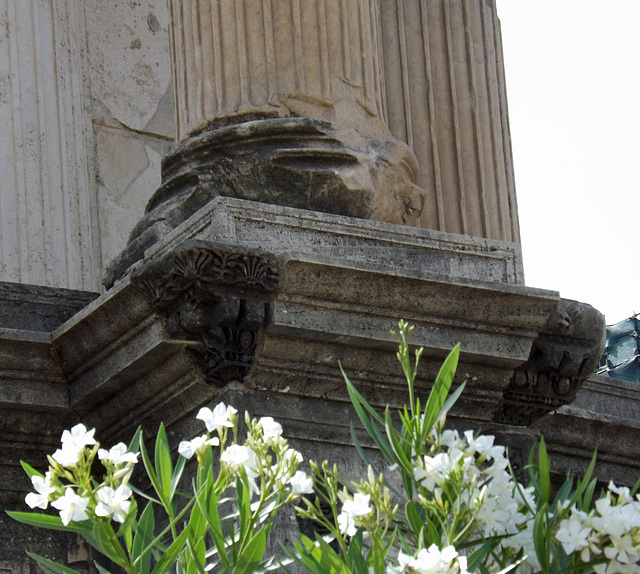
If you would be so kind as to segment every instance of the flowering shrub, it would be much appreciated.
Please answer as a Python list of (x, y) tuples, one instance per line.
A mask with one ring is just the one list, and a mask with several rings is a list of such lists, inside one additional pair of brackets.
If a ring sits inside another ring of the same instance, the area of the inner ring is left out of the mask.
[[(49, 470), (43, 475), (24, 462), (23, 467), (30, 476), (35, 491), (27, 495), (25, 501), (32, 508), (46, 509), (50, 503), (60, 515), (8, 512), (15, 519), (32, 525), (78, 533), (92, 546), (128, 573), (153, 574), (169, 571), (192, 573), (214, 570), (237, 573), (264, 571), (274, 560), (264, 560), (266, 543), (279, 508), (312, 491), (312, 479), (298, 468), (303, 456), (290, 447), (282, 435), (282, 427), (269, 416), (256, 420), (245, 417), (247, 436), (243, 444), (238, 444), (238, 418), (235, 408), (219, 403), (214, 410), (202, 407), (197, 416), (206, 425), (207, 433), (178, 445), (178, 461), (173, 466), (165, 430), (161, 424), (155, 444), (154, 461), (149, 457), (140, 430), (128, 447), (121, 443), (108, 450), (102, 449), (94, 438), (94, 430), (88, 431), (81, 423), (62, 434), (62, 447), (49, 457)], [(134, 467), (140, 456), (155, 494), (149, 496), (133, 487), (129, 482)], [(178, 490), (186, 461), (195, 455), (198, 465), (192, 495), (186, 495)], [(30, 552), (45, 571), (68, 574), (74, 571)], [(92, 476), (91, 470), (96, 454), (105, 469), (100, 482)], [(218, 463), (214, 465), (213, 448), (219, 452)], [(137, 500), (146, 502), (139, 514)], [(164, 520), (158, 521), (158, 509), (164, 514)], [(106, 573), (105, 567), (95, 564), (102, 574)]]
[[(634, 489), (620, 488), (612, 483), (595, 502), (594, 457), (585, 476), (575, 483), (570, 477), (552, 499), (549, 459), (543, 439), (529, 458), (529, 486), (520, 485), (511, 472), (504, 447), (494, 444), (494, 437), (445, 429), (446, 414), (463, 390), (464, 384), (449, 396), (460, 350), (457, 346), (446, 359), (424, 405), (413, 390), (422, 348), (409, 355), (410, 326), (400, 321), (398, 357), (408, 384), (409, 401), (394, 420), (389, 408), (378, 414), (343, 373), (355, 412), (387, 463), (384, 473), (375, 472), (352, 427), (353, 442), (369, 469), (364, 479), (348, 483), (341, 479), (337, 466), (309, 461), (310, 475), (299, 469), (304, 457), (286, 443), (281, 425), (268, 416), (253, 420), (245, 413), (246, 438), (240, 443), (237, 410), (220, 402), (214, 409), (202, 408), (196, 418), (203, 422), (207, 433), (179, 443), (177, 462), (173, 464), (164, 427), (160, 426), (151, 460), (140, 430), (128, 446), (121, 443), (107, 450), (96, 442), (93, 431), (80, 424), (62, 434), (61, 447), (49, 457), (49, 468), (44, 475), (23, 462), (34, 489), (24, 500), (31, 509), (46, 510), (50, 504), (59, 515), (34, 512), (8, 512), (15, 519), (32, 525), (77, 533), (107, 558), (130, 574), (229, 572), (238, 573), (263, 572), (286, 564), (264, 554), (278, 509), (299, 500), (296, 513), (319, 526), (314, 540), (302, 534), (294, 549), (284, 549), (303, 569), (319, 574), (397, 574), (404, 573), (441, 574), (528, 572), (548, 574), (593, 572), (599, 574), (640, 572), (640, 498)], [(153, 491), (149, 496), (129, 483), (134, 468), (141, 460)], [(179, 490), (186, 461), (196, 456), (197, 468), (190, 495)], [(75, 571), (32, 553), (46, 573), (70, 574)], [(103, 473), (98, 479), (90, 473), (96, 457), (102, 463)], [(108, 574), (103, 565), (96, 565), (101, 574)]]

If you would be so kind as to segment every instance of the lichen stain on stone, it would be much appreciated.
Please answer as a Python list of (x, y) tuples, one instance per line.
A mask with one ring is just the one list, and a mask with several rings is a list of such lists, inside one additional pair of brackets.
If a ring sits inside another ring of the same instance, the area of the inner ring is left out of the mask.
[(140, 49), (142, 45), (140, 40), (141, 39), (137, 38), (133, 40), (132, 40), (130, 44), (130, 48), (133, 49)]

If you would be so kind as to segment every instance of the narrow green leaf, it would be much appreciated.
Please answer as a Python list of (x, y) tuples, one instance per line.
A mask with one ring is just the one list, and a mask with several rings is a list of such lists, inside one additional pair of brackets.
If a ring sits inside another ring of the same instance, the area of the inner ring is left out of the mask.
[(94, 564), (99, 573), (100, 574), (111, 574), (111, 572), (107, 569), (105, 568), (96, 561), (94, 561)]
[(165, 572), (172, 572), (174, 563), (175, 563), (177, 557), (183, 549), (188, 538), (189, 531), (186, 528), (164, 552), (156, 564), (151, 574), (161, 574)]
[(379, 424), (383, 425), (384, 423), (383, 419), (358, 391), (348, 378), (341, 364), (339, 364), (340, 369), (346, 384), (352, 402), (356, 410), (364, 408)]
[(131, 559), (134, 564), (135, 571), (141, 574), (149, 572), (151, 560), (151, 553), (147, 552), (143, 556), (143, 553), (149, 544), (153, 541), (154, 537), (155, 522), (153, 504), (149, 502), (142, 513), (139, 520), (133, 541), (131, 553)]
[(242, 550), (238, 557), (236, 565), (234, 569), (234, 574), (251, 574), (259, 564), (264, 554), (266, 546), (266, 533), (265, 529), (260, 529)]
[(30, 478), (33, 476), (37, 476), (43, 478), (44, 478), (44, 474), (43, 474), (32, 467), (27, 463), (26, 462), (21, 460), (20, 463), (22, 467), (26, 473), (29, 477)]
[(539, 445), (538, 458), (538, 467), (540, 478), (540, 489), (543, 502), (549, 502), (551, 490), (550, 471), (550, 463), (544, 439), (544, 437), (541, 437)]
[(459, 358), (460, 350), (460, 343), (448, 354), (440, 369), (430, 393), (425, 408), (423, 422), (423, 433), (429, 433), (436, 421), (446, 400), (449, 391), (453, 382)]
[(161, 486), (164, 499), (169, 503), (171, 499), (172, 481), (172, 466), (170, 450), (164, 424), (161, 422), (157, 435), (155, 445), (155, 468), (158, 479)]
[(54, 530), (77, 533), (91, 537), (92, 530), (92, 526), (89, 521), (77, 522), (71, 522), (67, 525), (63, 524), (59, 516), (41, 514), (31, 512), (5, 511), (9, 516), (18, 521), (33, 526)]
[(79, 574), (79, 572), (65, 565), (59, 564), (51, 560), (32, 552), (26, 551), (26, 552), (32, 559), (36, 560), (43, 570), (46, 571), (52, 572), (56, 574)]
[(108, 558), (115, 563), (127, 570), (130, 564), (122, 547), (117, 540), (110, 523), (103, 521), (98, 521), (93, 524), (92, 535), (100, 546), (100, 551)]
[(405, 513), (407, 521), (415, 537), (416, 542), (421, 538), (424, 525), (424, 519), (412, 501), (408, 501), (405, 506)]
[(150, 458), (148, 454), (145, 446), (142, 431), (139, 435), (139, 445), (145, 469), (152, 485), (154, 488), (160, 499), (160, 503), (166, 508), (168, 502), (163, 495), (163, 489), (159, 481)]
[(548, 511), (548, 506), (545, 502), (539, 509), (534, 520), (534, 527), (533, 531), (534, 537), (534, 545), (539, 563), (544, 574), (550, 574), (550, 548), (548, 544), (546, 524), (546, 518)]

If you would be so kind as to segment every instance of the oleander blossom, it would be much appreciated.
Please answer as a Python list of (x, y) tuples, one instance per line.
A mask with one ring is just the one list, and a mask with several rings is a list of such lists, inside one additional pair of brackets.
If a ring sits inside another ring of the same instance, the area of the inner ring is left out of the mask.
[(124, 523), (131, 506), (131, 499), (132, 491), (127, 485), (121, 485), (114, 489), (109, 486), (103, 486), (97, 490), (96, 495), (97, 503), (95, 509), (96, 516), (107, 517), (111, 517), (115, 522)]
[(55, 451), (52, 458), (62, 466), (66, 468), (72, 468), (78, 463), (80, 455), (85, 446), (95, 445), (96, 441), (93, 437), (95, 429), (87, 430), (85, 426), (81, 423), (76, 425), (70, 430), (63, 431), (61, 439), (62, 448)]
[(292, 493), (298, 495), (305, 494), (309, 494), (313, 493), (313, 479), (309, 476), (303, 471), (298, 470), (288, 481), (288, 483), (291, 487)]
[(98, 459), (111, 462), (115, 466), (130, 464), (134, 464), (138, 462), (139, 453), (129, 452), (127, 446), (121, 442), (108, 449), (98, 449)]
[(58, 510), (63, 524), (66, 526), (71, 522), (81, 522), (89, 519), (87, 508), (90, 502), (89, 498), (79, 496), (72, 487), (66, 487), (63, 496), (53, 501), (51, 505)]
[(467, 574), (467, 566), (466, 557), (460, 556), (454, 547), (450, 545), (445, 547), (441, 550), (434, 544), (427, 549), (420, 550), (415, 557), (410, 556), (400, 552), (398, 556), (398, 566), (392, 566), (386, 570), (390, 574), (399, 574), (406, 571), (407, 567), (413, 572), (417, 572), (420, 574)]
[(208, 435), (203, 435), (188, 441), (181, 441), (178, 447), (178, 453), (187, 459), (192, 458), (194, 454), (197, 454), (199, 458), (204, 452), (207, 446), (217, 446), (221, 443), (217, 437), (208, 438)]
[(221, 431), (224, 427), (229, 428), (233, 427), (233, 418), (237, 411), (236, 409), (231, 406), (227, 406), (223, 403), (219, 403), (213, 410), (207, 407), (202, 407), (196, 416), (196, 419), (202, 420), (205, 424), (208, 431), (211, 432), (215, 430)]
[(345, 500), (343, 504), (342, 511), (337, 519), (340, 531), (348, 536), (352, 536), (356, 535), (359, 519), (370, 514), (373, 510), (370, 505), (370, 495), (356, 492), (353, 498)]
[(36, 475), (31, 475), (31, 482), (36, 492), (27, 494), (25, 498), (25, 501), (30, 508), (36, 508), (46, 509), (53, 493), (56, 491), (55, 487), (51, 485), (51, 474), (48, 470), (43, 477)]
[(277, 442), (281, 437), (283, 431), (282, 426), (271, 417), (261, 417), (259, 420), (259, 424), (261, 425), (265, 442)]

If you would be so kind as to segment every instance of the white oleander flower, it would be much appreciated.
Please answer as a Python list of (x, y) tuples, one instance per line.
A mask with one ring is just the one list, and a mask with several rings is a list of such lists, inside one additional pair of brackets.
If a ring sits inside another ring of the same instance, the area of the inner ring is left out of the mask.
[(232, 471), (236, 471), (243, 467), (250, 478), (257, 476), (256, 468), (257, 466), (256, 455), (249, 447), (235, 444), (233, 444), (225, 449), (219, 459), (226, 464)]
[(138, 462), (139, 453), (128, 452), (128, 448), (124, 443), (120, 442), (112, 447), (108, 450), (104, 449), (98, 449), (98, 459), (112, 462), (116, 466), (124, 464), (134, 464)]
[(226, 406), (224, 403), (220, 403), (212, 410), (206, 407), (201, 408), (196, 417), (197, 419), (201, 420), (205, 423), (206, 427), (209, 432), (224, 427), (230, 428), (233, 427), (232, 417), (238, 411), (231, 406)]
[(89, 517), (86, 511), (90, 499), (78, 495), (73, 488), (67, 486), (63, 496), (52, 502), (51, 505), (59, 511), (60, 517), (64, 525), (68, 525), (71, 521), (76, 522), (87, 520)]
[(263, 431), (263, 437), (266, 442), (273, 441), (277, 442), (280, 438), (283, 430), (281, 425), (277, 422), (271, 417), (260, 417), (259, 422)]
[(574, 551), (580, 551), (589, 545), (588, 539), (591, 533), (591, 529), (589, 525), (585, 525), (579, 517), (571, 516), (571, 518), (562, 520), (558, 531), (555, 538), (561, 543), (564, 550), (567, 555), (571, 555)]
[(313, 492), (313, 479), (304, 472), (299, 470), (287, 481), (291, 486), (293, 493), (298, 495), (303, 494), (309, 494)]
[(400, 553), (399, 558), (399, 562), (421, 574), (451, 574), (458, 573), (462, 574), (467, 572), (466, 557), (458, 557), (458, 553), (453, 546), (447, 546), (441, 550), (434, 544), (427, 549), (423, 549), (419, 551), (415, 558), (407, 556)]
[(109, 486), (105, 486), (96, 491), (96, 496), (98, 503), (95, 509), (96, 516), (106, 517), (111, 516), (113, 520), (120, 523), (124, 523), (131, 506), (131, 499), (132, 491), (127, 485), (120, 485), (116, 490)]
[(63, 431), (61, 439), (62, 444), (62, 448), (55, 451), (52, 456), (54, 460), (64, 467), (70, 468), (76, 465), (79, 459), (79, 455), (85, 446), (97, 444), (93, 437), (95, 429), (88, 431), (82, 423), (76, 425), (70, 430)]
[(25, 501), (32, 509), (37, 507), (42, 509), (46, 509), (48, 505), (50, 495), (55, 491), (55, 487), (51, 486), (50, 482), (51, 480), (51, 472), (46, 472), (44, 477), (33, 475), (31, 477), (32, 484), (36, 492), (27, 494), (25, 498)]
[(209, 438), (205, 434), (188, 441), (181, 441), (178, 447), (178, 453), (189, 460), (195, 454), (202, 455), (207, 445), (218, 446), (220, 443), (218, 437)]
[(344, 501), (341, 513), (338, 517), (338, 525), (341, 532), (349, 536), (354, 536), (357, 531), (357, 525), (355, 519), (367, 515), (373, 511), (369, 504), (370, 500), (370, 495), (364, 495), (361, 493), (355, 493), (353, 499), (348, 499)]

